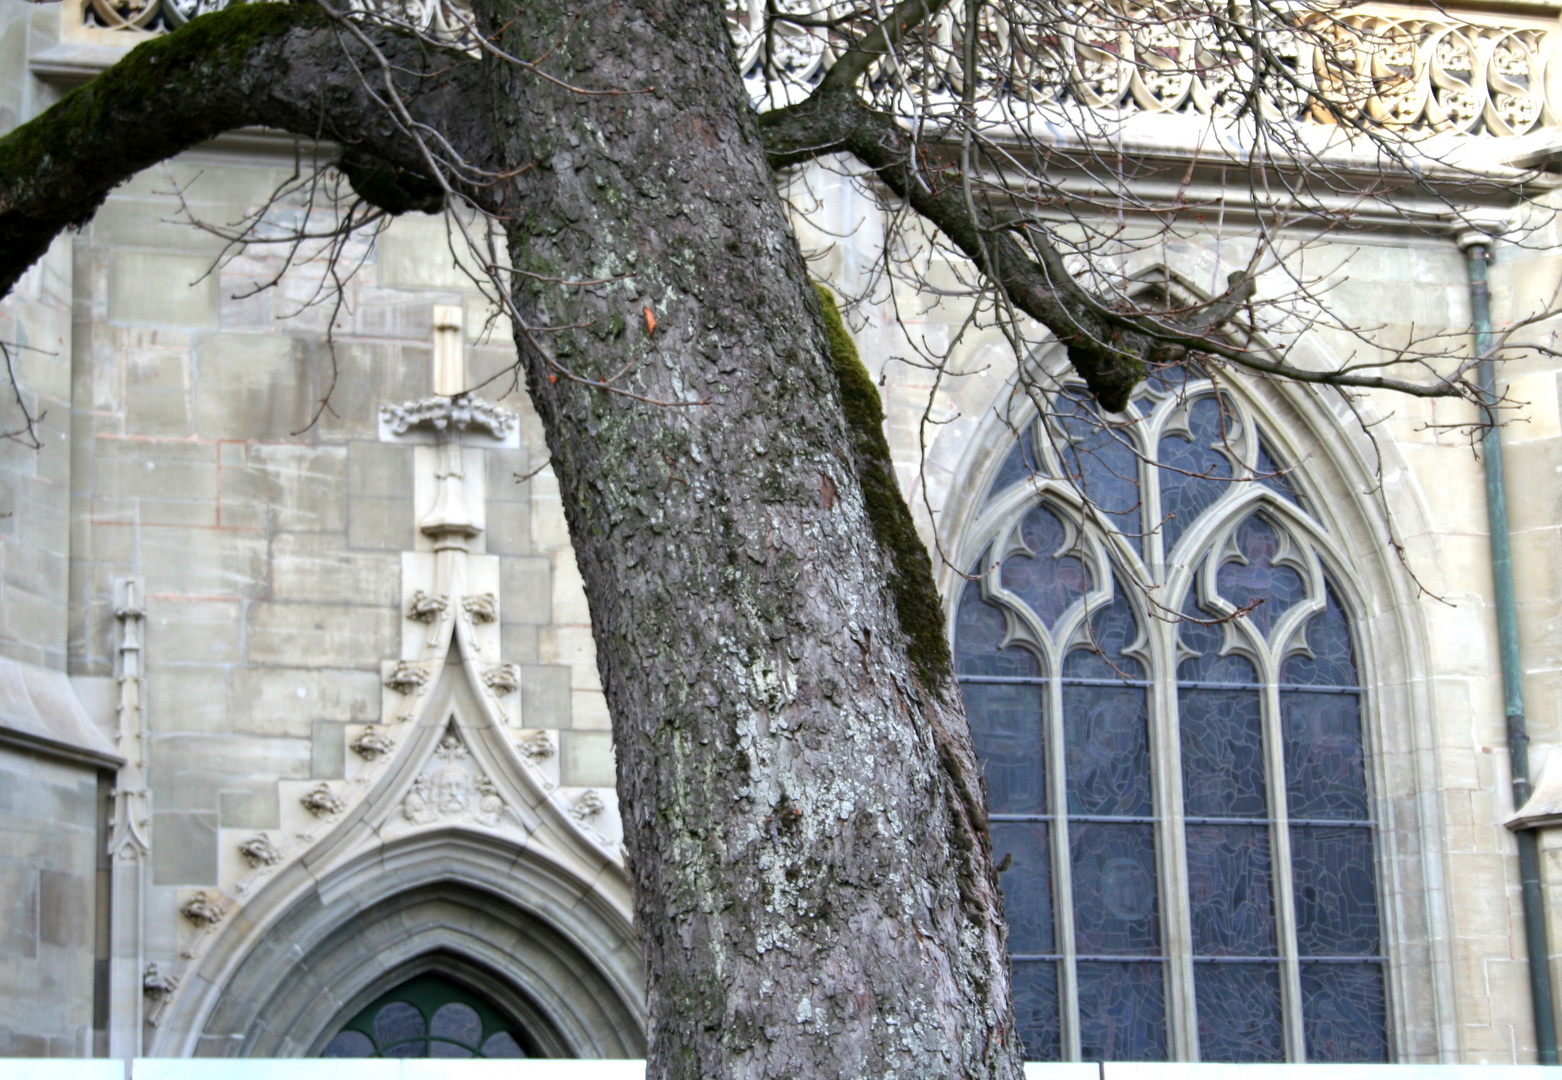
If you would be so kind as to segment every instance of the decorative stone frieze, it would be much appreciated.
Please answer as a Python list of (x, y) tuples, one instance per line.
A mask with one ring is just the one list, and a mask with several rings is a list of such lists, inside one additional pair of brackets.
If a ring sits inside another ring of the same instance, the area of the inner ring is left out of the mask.
[(483, 676), (483, 681), (496, 695), (503, 696), (515, 692), (519, 687), (520, 672), (518, 666), (513, 664), (504, 664), (489, 670)]
[(325, 783), (321, 783), (300, 799), (300, 804), (317, 818), (334, 816), (346, 810), (346, 802)]
[(358, 737), (349, 744), (354, 753), (371, 762), (388, 753), (394, 748), (394, 742), (376, 729), (373, 725), (369, 725)]
[(505, 807), (504, 799), (497, 787), (476, 762), (458, 732), (452, 726), (442, 737), (433, 756), (416, 779), (402, 802), (402, 815), (414, 825), (426, 825), (441, 821), (466, 821), (492, 827), (500, 823)]
[(415, 591), (407, 612), (407, 617), (414, 621), (430, 624), (441, 618), (448, 605), (448, 597), (443, 594), (431, 595), (420, 589)]
[(463, 607), (474, 623), (491, 623), (496, 622), (498, 618), (496, 597), (492, 592), (468, 596), (463, 599)]
[(570, 808), (570, 814), (578, 821), (584, 824), (601, 815), (606, 809), (606, 804), (599, 792), (595, 789), (588, 789), (576, 798)]
[(403, 435), (418, 428), (438, 433), (475, 431), (497, 440), (505, 439), (518, 422), (514, 411), (466, 394), (460, 394), (450, 397), (439, 396), (397, 405), (380, 405), (381, 419), (393, 434)]
[(274, 866), (281, 862), (283, 858), (282, 853), (264, 832), (240, 844), (240, 853), (251, 867), (256, 869)]
[(203, 890), (190, 897), (179, 909), (181, 915), (194, 925), (204, 928), (213, 926), (224, 918), (224, 911), (219, 898)]
[(412, 694), (427, 683), (429, 676), (424, 668), (412, 661), (399, 661), (395, 669), (385, 682), (387, 687), (403, 695)]

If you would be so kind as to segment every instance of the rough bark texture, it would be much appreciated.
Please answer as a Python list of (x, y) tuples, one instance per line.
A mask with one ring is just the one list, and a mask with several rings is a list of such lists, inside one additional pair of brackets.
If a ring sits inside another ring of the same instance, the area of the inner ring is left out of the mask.
[[(556, 376), (536, 348), (524, 348), (533, 398), (544, 421), (591, 607), (599, 662), (614, 721), (621, 801), (649, 969), (650, 1077), (1017, 1077), (1019, 1054), (1012, 1030), (1000, 911), (970, 741), (945, 654), (912, 664), (916, 614), (896, 609), (895, 552), (884, 548), (864, 496), (865, 446), (844, 422), (842, 383), (714, 4), (697, 0), (587, 0), (567, 10), (494, 3), (482, 7), (514, 56), (542, 56), (556, 77), (620, 95), (584, 97), (511, 68), (493, 71), (503, 157), (544, 164), (516, 179), (510, 253), (522, 271), (514, 296), (528, 324), (571, 329), (535, 335), (540, 345), (582, 378), (601, 378), (632, 362), (623, 388), (660, 401), (708, 401), (692, 408), (653, 405)], [(613, 287), (564, 287), (546, 279), (634, 275)]]
[[(513, 56), (542, 57), (553, 80), (492, 58), (467, 62), (381, 32), (410, 106), (476, 165), (511, 179), (479, 194), (507, 222), (523, 363), (544, 426), (590, 603), (604, 689), (615, 721), (621, 802), (648, 966), (651, 1078), (1019, 1077), (1000, 907), (976, 766), (927, 564), (893, 480), (876, 396), (837, 318), (828, 326), (789, 229), (716, 6), (708, 0), (582, 0), (569, 6), (480, 0), (477, 12)], [(256, 123), (334, 139), (368, 156), (348, 163), (373, 188), (379, 160), (416, 173), (418, 152), (373, 99), (379, 73), (363, 49), (312, 8), (259, 4), (191, 21), (0, 142), (0, 293), (62, 228), (86, 219), (115, 182), (224, 129)], [(418, 207), (427, 187), (397, 182), (390, 200)], [(629, 363), (620, 395), (582, 381), (607, 378)], [(573, 286), (568, 281), (625, 277), (609, 285)]]

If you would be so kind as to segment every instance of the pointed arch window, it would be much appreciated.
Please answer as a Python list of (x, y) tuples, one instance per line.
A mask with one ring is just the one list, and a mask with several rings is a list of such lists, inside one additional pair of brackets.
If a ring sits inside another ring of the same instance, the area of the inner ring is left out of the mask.
[(320, 1056), (330, 1058), (473, 1058), (506, 1059), (536, 1056), (526, 1050), (531, 1041), (519, 1027), (504, 1018), (487, 1000), (435, 974), (415, 976), (373, 1001), (348, 1020), (326, 1045)]
[(1326, 531), (1250, 416), (1208, 382), (1150, 381), (1123, 417), (1103, 417), (1067, 390), (1054, 397), (1050, 418), (1027, 426), (992, 480), (968, 550), (978, 551), (956, 606), (956, 665), (988, 787), (995, 857), (1002, 863), (1017, 1016), (1030, 1060), (1386, 1061), (1386, 995), (1357, 652)]

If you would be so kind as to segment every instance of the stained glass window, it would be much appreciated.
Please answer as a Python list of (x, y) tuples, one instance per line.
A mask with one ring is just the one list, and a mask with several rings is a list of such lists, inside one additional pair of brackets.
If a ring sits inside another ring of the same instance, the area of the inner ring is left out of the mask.
[(529, 1040), (517, 1026), (504, 1019), (490, 1003), (437, 975), (422, 975), (409, 980), (374, 1001), (348, 1020), (322, 1051), (322, 1058), (521, 1058), (532, 1056), (525, 1048)]
[(1340, 571), (1299, 481), (1231, 395), (1194, 380), (1163, 379), (1147, 383), (1124, 416), (1101, 418), (1079, 394), (1058, 394), (1051, 418), (1022, 427), (992, 478), (969, 548), (977, 552), (955, 610), (955, 659), (988, 790), (995, 857), (1002, 863), (1018, 1026), (1030, 1060), (1387, 1061), (1386, 990), (1358, 667)]

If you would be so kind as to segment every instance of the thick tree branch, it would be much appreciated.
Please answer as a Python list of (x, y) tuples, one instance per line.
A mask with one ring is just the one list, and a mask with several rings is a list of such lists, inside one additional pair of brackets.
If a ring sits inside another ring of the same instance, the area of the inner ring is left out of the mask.
[(938, 229), (1003, 290), (1014, 306), (1047, 327), (1065, 346), (1072, 365), (1107, 410), (1120, 411), (1150, 367), (1175, 363), (1194, 353), (1215, 357), (1257, 372), (1299, 381), (1365, 389), (1389, 389), (1420, 397), (1462, 396), (1462, 384), (1450, 379), (1420, 383), (1388, 376), (1307, 370), (1265, 353), (1235, 346), (1217, 333), (1251, 297), (1254, 283), (1244, 275), (1233, 275), (1228, 292), (1181, 321), (1137, 311), (1118, 311), (1090, 293), (1067, 270), (1063, 255), (1038, 227), (1025, 231), (1023, 244), (1013, 225), (1002, 226), (965, 198), (959, 172), (945, 164), (919, 165), (912, 140), (893, 117), (864, 105), (852, 92), (823, 85), (806, 101), (761, 116), (761, 135), (773, 168), (795, 165), (826, 153), (848, 152), (869, 167), (887, 187)]
[[(328, 14), (314, 4), (244, 4), (196, 18), (177, 31), (139, 46), (118, 63), (38, 117), (0, 139), (0, 295), (5, 295), (60, 231), (85, 224), (113, 187), (153, 164), (236, 127), (262, 126), (338, 143), (391, 169), (420, 174), (427, 170), (414, 139), (395, 122), (358, 72), (374, 65), (363, 43), (339, 31)], [(417, 118), (436, 128), (469, 162), (489, 159), (489, 133), (458, 105), (475, 92), (479, 64), (458, 51), (440, 49), (410, 34), (368, 25), (364, 29), (396, 66), (399, 93)]]
[(943, 7), (947, 0), (902, 0), (884, 21), (860, 39), (852, 43), (840, 58), (829, 68), (819, 88), (825, 95), (851, 89), (862, 75), (881, 57), (893, 51), (906, 34), (929, 19)]

